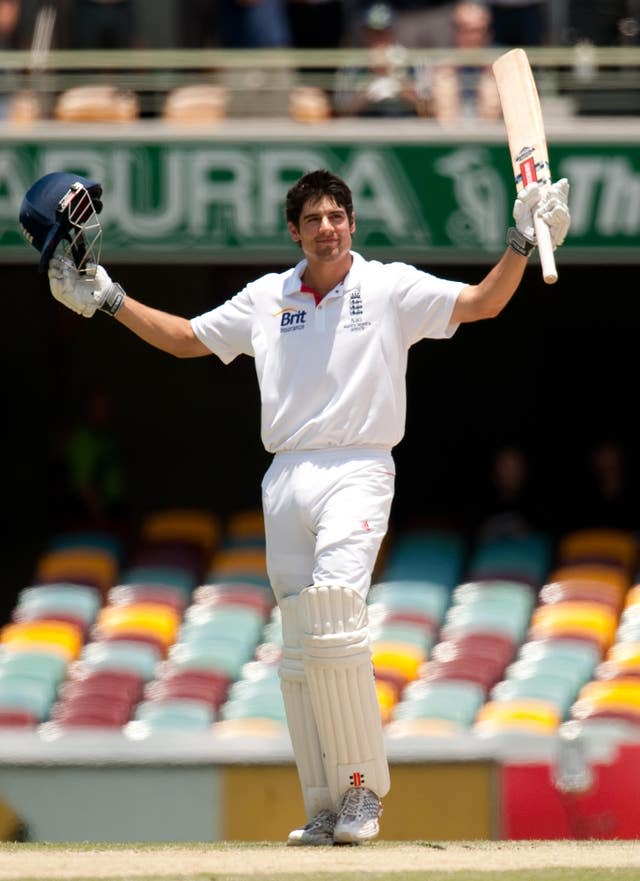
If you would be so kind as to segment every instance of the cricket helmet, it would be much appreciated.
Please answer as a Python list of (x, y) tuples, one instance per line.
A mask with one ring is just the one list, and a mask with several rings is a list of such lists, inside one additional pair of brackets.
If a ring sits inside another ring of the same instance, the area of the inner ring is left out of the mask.
[(97, 216), (102, 209), (102, 186), (94, 181), (68, 172), (53, 172), (42, 177), (32, 184), (23, 199), (19, 216), (20, 228), (24, 236), (40, 253), (39, 270), (46, 272), (49, 262), (60, 242), (65, 241), (65, 252), (72, 257), (79, 270), (93, 273), (99, 261), (102, 233), (102, 227)]

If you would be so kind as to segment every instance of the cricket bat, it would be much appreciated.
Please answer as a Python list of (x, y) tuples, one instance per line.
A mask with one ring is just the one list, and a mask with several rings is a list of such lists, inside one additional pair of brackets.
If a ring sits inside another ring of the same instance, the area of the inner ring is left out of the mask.
[[(500, 56), (492, 65), (500, 99), (517, 192), (533, 181), (538, 181), (542, 187), (548, 187), (551, 182), (546, 136), (538, 92), (526, 52), (520, 48), (515, 48)], [(549, 229), (542, 219), (534, 216), (534, 223), (543, 278), (547, 284), (555, 283), (558, 277)]]

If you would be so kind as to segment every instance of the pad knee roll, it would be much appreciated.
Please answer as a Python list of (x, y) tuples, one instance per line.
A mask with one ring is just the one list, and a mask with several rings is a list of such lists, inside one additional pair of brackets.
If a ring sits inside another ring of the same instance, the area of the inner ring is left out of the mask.
[(302, 627), (302, 657), (324, 757), (328, 784), (335, 805), (349, 786), (365, 786), (381, 797), (385, 795), (390, 785), (382, 725), (373, 672), (369, 642), (367, 607), (361, 596), (348, 586), (316, 585), (302, 591), (300, 595), (300, 612)]

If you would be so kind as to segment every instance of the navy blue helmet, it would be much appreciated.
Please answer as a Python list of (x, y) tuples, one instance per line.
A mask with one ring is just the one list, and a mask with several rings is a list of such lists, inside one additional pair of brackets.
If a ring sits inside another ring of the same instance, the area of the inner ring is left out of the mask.
[(102, 209), (102, 186), (96, 182), (72, 173), (62, 172), (53, 172), (38, 179), (25, 194), (20, 210), (19, 221), (22, 233), (41, 255), (39, 266), (41, 272), (45, 272), (58, 244), (64, 240), (67, 244), (67, 250), (80, 270), (86, 270), (90, 264), (93, 268), (99, 261), (99, 247), (103, 230), (97, 216)]

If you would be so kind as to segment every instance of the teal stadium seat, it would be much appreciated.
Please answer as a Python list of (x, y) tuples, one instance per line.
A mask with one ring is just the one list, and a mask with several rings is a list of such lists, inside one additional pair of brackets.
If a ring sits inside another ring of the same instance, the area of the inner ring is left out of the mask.
[(460, 681), (444, 681), (434, 682), (416, 681), (408, 685), (403, 694), (402, 699), (392, 710), (392, 721), (421, 718), (440, 719), (453, 722), (462, 729), (470, 728), (485, 697), (483, 689), (475, 683)]

